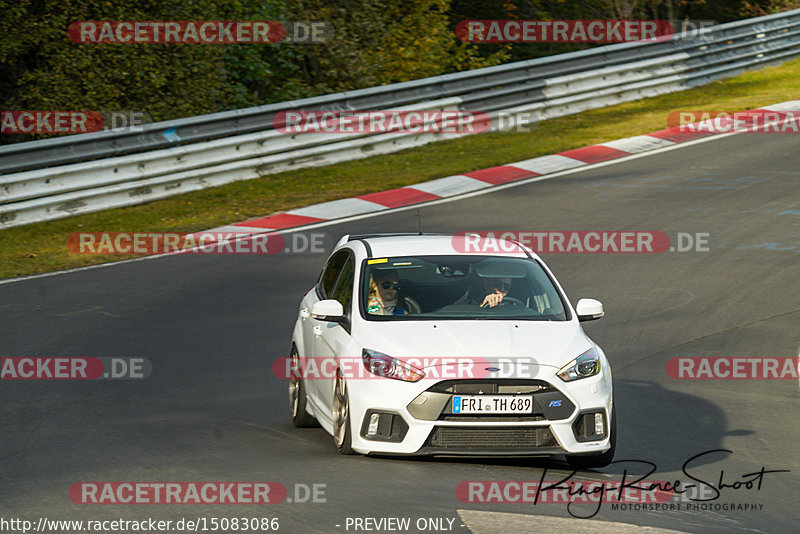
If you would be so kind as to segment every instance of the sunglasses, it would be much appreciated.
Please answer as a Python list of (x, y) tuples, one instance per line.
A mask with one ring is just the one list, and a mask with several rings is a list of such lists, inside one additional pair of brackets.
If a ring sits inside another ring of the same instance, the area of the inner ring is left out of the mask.
[(494, 287), (497, 289), (504, 291), (510, 291), (511, 287), (511, 282), (505, 282), (500, 280), (496, 280), (494, 283)]
[(399, 290), (400, 286), (399, 282), (384, 282), (380, 284), (383, 288), (384, 289), (390, 289)]

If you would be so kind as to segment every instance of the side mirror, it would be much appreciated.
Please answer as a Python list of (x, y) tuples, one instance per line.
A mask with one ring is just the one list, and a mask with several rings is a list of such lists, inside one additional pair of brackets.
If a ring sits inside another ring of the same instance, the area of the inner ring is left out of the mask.
[(342, 323), (347, 320), (344, 313), (342, 304), (336, 300), (330, 299), (326, 299), (313, 304), (311, 312), (312, 318), (322, 321)]
[(602, 303), (594, 299), (585, 298), (579, 300), (577, 304), (576, 309), (579, 321), (589, 321), (599, 319), (604, 316), (604, 312)]

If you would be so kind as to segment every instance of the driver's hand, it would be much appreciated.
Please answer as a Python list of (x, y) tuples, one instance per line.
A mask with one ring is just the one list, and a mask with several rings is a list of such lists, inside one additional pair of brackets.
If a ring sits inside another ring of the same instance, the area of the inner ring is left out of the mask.
[(504, 295), (499, 293), (492, 293), (487, 295), (481, 305), (481, 307), (489, 306), (490, 307), (494, 307), (501, 303), (503, 299)]

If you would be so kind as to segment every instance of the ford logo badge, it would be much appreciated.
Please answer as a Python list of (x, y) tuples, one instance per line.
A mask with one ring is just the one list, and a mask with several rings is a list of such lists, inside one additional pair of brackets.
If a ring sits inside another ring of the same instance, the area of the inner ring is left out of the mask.
[(490, 372), (497, 372), (501, 370), (500, 368), (494, 367), (488, 367), (484, 369)]

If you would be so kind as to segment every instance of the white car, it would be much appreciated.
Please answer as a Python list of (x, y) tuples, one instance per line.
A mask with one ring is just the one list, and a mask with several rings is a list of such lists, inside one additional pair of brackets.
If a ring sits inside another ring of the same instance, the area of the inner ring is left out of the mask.
[(321, 425), (331, 436), (342, 454), (410, 455), (547, 456), (563, 454), (575, 468), (603, 467), (613, 460), (616, 434), (610, 365), (602, 350), (584, 332), (579, 322), (603, 317), (602, 303), (582, 298), (574, 309), (551, 272), (537, 255), (520, 244), (504, 240), (491, 254), (466, 253), (458, 241), (463, 235), (345, 235), (333, 250), (316, 284), (303, 298), (293, 333), (291, 357), (287, 361), (292, 419), (297, 427)]

